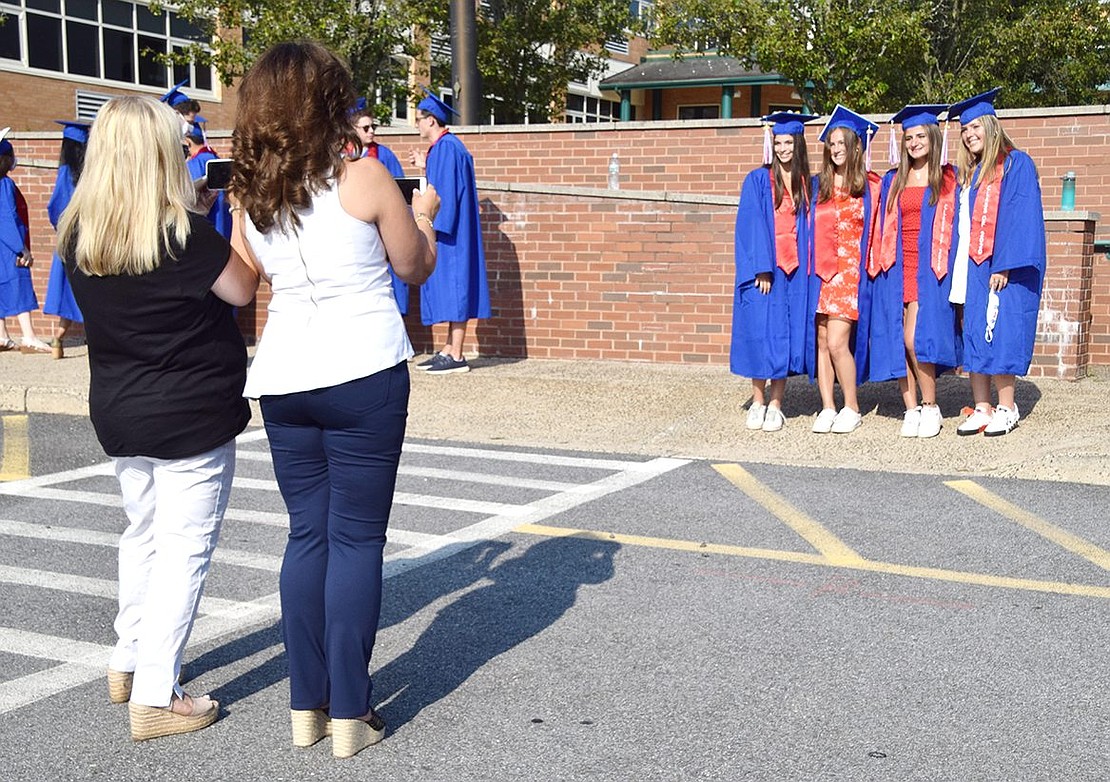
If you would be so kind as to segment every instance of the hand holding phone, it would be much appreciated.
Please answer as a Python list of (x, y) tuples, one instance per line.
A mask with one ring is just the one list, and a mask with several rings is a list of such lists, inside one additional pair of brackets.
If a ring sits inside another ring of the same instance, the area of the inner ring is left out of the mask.
[(206, 173), (206, 187), (210, 190), (226, 190), (230, 184), (233, 171), (234, 160), (226, 159), (211, 159), (207, 161), (205, 169)]
[(427, 185), (427, 181), (425, 177), (396, 177), (395, 179), (405, 199), (406, 203), (412, 204), (414, 192), (423, 192)]

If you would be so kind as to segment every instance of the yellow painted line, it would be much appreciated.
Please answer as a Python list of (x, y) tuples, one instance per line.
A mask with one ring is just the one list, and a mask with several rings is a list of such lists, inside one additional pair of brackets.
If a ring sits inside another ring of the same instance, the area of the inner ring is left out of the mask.
[(1067, 595), (1110, 599), (1110, 587), (1024, 579), (863, 560), (834, 563), (824, 557), (809, 554), (687, 541), (564, 528), (533, 524), (526, 524), (516, 527), (513, 532), (548, 537), (572, 537), (590, 540), (607, 541), (630, 546), (642, 546), (687, 552), (714, 553), (730, 556), (765, 559), (903, 576), (907, 577), (983, 586)]
[(819, 552), (830, 564), (845, 565), (864, 561), (860, 555), (841, 541), (822, 525), (792, 505), (785, 499), (757, 480), (738, 464), (713, 464), (715, 470), (774, 515), (785, 523)]
[(514, 528), (514, 532), (536, 535), (546, 537), (571, 537), (619, 543), (625, 545), (674, 550), (696, 553), (712, 553), (732, 556), (758, 558), (818, 565), (828, 563), (825, 557), (808, 553), (771, 550), (728, 545), (602, 532), (594, 532), (533, 524), (525, 524)]
[(1051, 523), (1010, 502), (969, 480), (945, 481), (945, 485), (961, 493), (984, 506), (1004, 516), (1031, 531), (1105, 569), (1110, 571), (1110, 552)]
[(0, 481), (22, 480), (30, 477), (30, 450), (28, 434), (28, 415), (11, 415), (0, 417), (3, 423), (3, 449), (0, 453)]

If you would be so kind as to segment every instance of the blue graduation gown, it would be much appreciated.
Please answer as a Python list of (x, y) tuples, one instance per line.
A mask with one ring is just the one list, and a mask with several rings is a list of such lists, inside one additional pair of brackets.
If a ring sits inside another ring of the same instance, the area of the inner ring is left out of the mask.
[[(43, 309), (44, 313), (77, 322), (83, 322), (83, 316), (75, 300), (61, 258), (54, 252)], [(72, 197), (75, 186), (69, 166), (64, 164), (59, 167), (54, 188), (47, 206), (48, 216), (52, 226), (56, 228), (62, 213), (68, 205)]]
[(34, 292), (30, 269), (26, 267), (17, 267), (15, 263), (16, 256), (26, 247), (28, 229), (19, 215), (17, 206), (18, 190), (15, 184), (8, 176), (0, 177), (0, 317), (12, 316), (37, 309), (38, 302)]
[[(1046, 241), (1041, 193), (1037, 172), (1032, 159), (1024, 152), (1012, 150), (1004, 162), (993, 254), (980, 264), (968, 260), (968, 277), (963, 329), (964, 366), (968, 371), (988, 375), (1003, 374), (1026, 375), (1032, 359), (1046, 260)], [(990, 274), (1009, 270), (1008, 284), (999, 294), (999, 312), (990, 343), (985, 339), (986, 319)], [(972, 187), (969, 208), (973, 209), (979, 188)]]
[(490, 318), (491, 311), (480, 222), (479, 205), (472, 157), (462, 142), (451, 133), (444, 133), (428, 151), (426, 176), (428, 183), (434, 186), (441, 199), (440, 209), (434, 221), (437, 237), (437, 262), (435, 270), (421, 288), (421, 318), (424, 325), (446, 322), (461, 322), (474, 318)]
[[(814, 176), (811, 181), (811, 201), (808, 219), (809, 223), (808, 270), (809, 288), (807, 305), (806, 366), (811, 382), (815, 381), (817, 364), (816, 351), (816, 311), (820, 296), (822, 281), (816, 270), (815, 249), (816, 239), (814, 229), (818, 195), (818, 177)], [(868, 289), (861, 285), (858, 300), (859, 320), (851, 338), (851, 350), (855, 359), (857, 371), (857, 384), (867, 381), (867, 335), (866, 314), (870, 306)], [(864, 224), (860, 242), (859, 261), (861, 281), (866, 277), (867, 248), (870, 242), (872, 226), (870, 220), (872, 200), (870, 186), (866, 186), (863, 193), (864, 215)]]
[[(229, 203), (224, 192), (219, 190), (215, 201), (207, 214), (207, 218), (224, 238), (230, 240), (232, 223)], [(191, 176), (194, 180), (206, 176), (206, 165), (208, 160), (218, 159), (218, 155), (206, 148), (186, 161)]]
[[(776, 256), (774, 214), (770, 169), (762, 166), (748, 174), (742, 185), (735, 227), (735, 256), (736, 278), (734, 292), (730, 370), (735, 374), (758, 379), (778, 379), (805, 372), (805, 345), (808, 283), (805, 263), (808, 245), (808, 224), (805, 209), (799, 209), (795, 219), (799, 266), (788, 275), (778, 266)], [(762, 294), (755, 285), (755, 276), (761, 273), (773, 273), (772, 285), (769, 294)]]
[[(930, 191), (926, 188), (923, 194), (918, 251), (919, 260), (917, 273), (918, 309), (914, 338), (914, 351), (919, 362), (936, 364), (938, 373), (960, 365), (954, 306), (948, 301), (951, 288), (951, 271), (957, 244), (954, 237), (950, 246), (945, 277), (938, 281), (930, 265), (934, 221), (937, 205), (930, 203)], [(897, 205), (897, 232), (895, 262), (889, 271), (880, 271), (873, 280), (865, 274), (861, 279), (861, 289), (868, 288), (866, 296), (869, 303), (867, 330), (868, 378), (874, 382), (906, 377), (904, 340), (904, 276), (903, 269), (904, 257), (901, 208)], [(887, 208), (889, 193), (897, 172), (893, 169), (883, 177), (875, 241), (881, 241), (881, 231)], [(959, 220), (954, 210), (950, 236), (954, 236)]]
[[(389, 148), (375, 142), (378, 154), (377, 158), (388, 171), (395, 178), (404, 176), (403, 168), (398, 158)], [(395, 300), (402, 315), (408, 315), (408, 285), (396, 275), (391, 266), (389, 269), (392, 285)], [(369, 156), (369, 149), (364, 149), (363, 157)]]

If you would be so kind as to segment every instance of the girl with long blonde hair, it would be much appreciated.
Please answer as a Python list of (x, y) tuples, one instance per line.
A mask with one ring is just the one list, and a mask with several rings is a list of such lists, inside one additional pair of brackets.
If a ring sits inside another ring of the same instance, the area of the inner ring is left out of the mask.
[(104, 105), (91, 129), (83, 174), (58, 225), (58, 250), (85, 322), (90, 368), (89, 413), (104, 451), (113, 458), (129, 523), (119, 542), (119, 608), (114, 624), (118, 639), (109, 661), (108, 685), (111, 702), (128, 702), (132, 739), (141, 740), (202, 729), (217, 719), (218, 704), (206, 696), (189, 696), (178, 684), (183, 651), (194, 620), (227, 503), (235, 464), (235, 438), (249, 422), (250, 410), (241, 395), (246, 372), (245, 345), (232, 316), (232, 306), (248, 305), (257, 287), (258, 275), (196, 210), (196, 194), (182, 155), (180, 118), (165, 105), (146, 97), (119, 97)]

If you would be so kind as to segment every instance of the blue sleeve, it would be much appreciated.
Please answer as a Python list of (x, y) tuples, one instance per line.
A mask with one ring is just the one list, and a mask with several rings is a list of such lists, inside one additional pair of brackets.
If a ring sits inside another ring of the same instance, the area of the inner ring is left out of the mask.
[(56, 228), (62, 213), (68, 205), (72, 197), (75, 186), (68, 165), (63, 165), (58, 168), (54, 189), (47, 206), (48, 217), (52, 225)]
[(8, 176), (0, 177), (0, 245), (10, 252), (12, 257), (22, 252), (25, 247), (26, 239), (26, 229), (18, 215), (15, 191), (15, 185)]
[(388, 148), (380, 144), (378, 146), (378, 160), (383, 164), (393, 177), (403, 177), (404, 173), (402, 165), (394, 153)]
[(457, 234), (460, 210), (460, 200), (466, 196), (466, 170), (465, 161), (462, 157), (465, 152), (457, 148), (453, 138), (443, 137), (428, 151), (426, 180), (435, 187), (440, 199), (440, 208), (434, 220), (434, 226), (437, 232), (452, 235)]
[(776, 264), (773, 213), (770, 202), (769, 173), (766, 168), (759, 168), (748, 174), (742, 185), (734, 233), (735, 245), (736, 285), (752, 281), (757, 274), (772, 272)]
[(1014, 149), (1007, 158), (1004, 167), (991, 271), (995, 272), (1032, 266), (1043, 273), (1046, 266), (1046, 240), (1041, 192), (1036, 169), (1032, 159), (1023, 152)]

